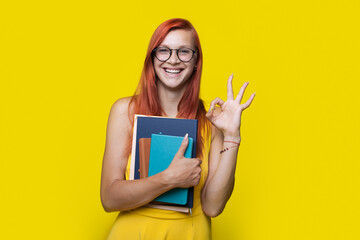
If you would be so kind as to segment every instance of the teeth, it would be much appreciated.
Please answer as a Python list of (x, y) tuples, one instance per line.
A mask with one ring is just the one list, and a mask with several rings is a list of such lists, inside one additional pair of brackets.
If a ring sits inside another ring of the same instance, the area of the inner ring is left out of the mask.
[(180, 70), (166, 69), (165, 70), (166, 72), (171, 73), (179, 73), (182, 71)]

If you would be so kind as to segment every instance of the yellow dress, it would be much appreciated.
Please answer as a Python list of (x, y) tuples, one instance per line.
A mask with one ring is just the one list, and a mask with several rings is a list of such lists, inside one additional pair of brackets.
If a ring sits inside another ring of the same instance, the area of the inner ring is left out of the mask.
[[(208, 174), (208, 155), (210, 147), (210, 138), (205, 142), (204, 147), (205, 147), (201, 167), (202, 169), (200, 183), (194, 187), (194, 199), (192, 211), (192, 214), (178, 212), (174, 211), (158, 209), (146, 207), (141, 207), (127, 211), (121, 211), (117, 217), (108, 236), (107, 240), (117, 240), (121, 239), (128, 240), (188, 240), (192, 239), (201, 240), (207, 240), (211, 239), (211, 218), (207, 216), (203, 213), (200, 199), (201, 189), (202, 189)], [(128, 161), (126, 176), (128, 180), (130, 169), (130, 161)]]

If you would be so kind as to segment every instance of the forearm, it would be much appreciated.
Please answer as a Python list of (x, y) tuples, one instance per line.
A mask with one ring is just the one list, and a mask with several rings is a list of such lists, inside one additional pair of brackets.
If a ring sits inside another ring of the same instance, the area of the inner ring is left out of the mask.
[(104, 197), (102, 198), (103, 206), (106, 212), (120, 211), (133, 209), (148, 203), (158, 196), (174, 187), (166, 181), (166, 175), (165, 171), (155, 175), (144, 179), (132, 180), (117, 180), (112, 183), (108, 190), (104, 193)]
[[(234, 185), (235, 179), (235, 172), (237, 159), (238, 149), (239, 145), (233, 143), (225, 142), (224, 141), (222, 149), (229, 148), (219, 155), (219, 159), (218, 164), (214, 173), (204, 188), (202, 194), (202, 201), (203, 209), (209, 216), (214, 217), (220, 214), (223, 210), (232, 193)], [(233, 142), (240, 143), (240, 137), (236, 138), (234, 137), (230, 138), (228, 137), (224, 137), (225, 140), (229, 140)]]

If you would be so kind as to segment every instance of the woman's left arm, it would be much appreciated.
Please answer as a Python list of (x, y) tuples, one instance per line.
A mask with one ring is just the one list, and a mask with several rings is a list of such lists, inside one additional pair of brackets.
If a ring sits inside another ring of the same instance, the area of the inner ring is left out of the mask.
[[(242, 111), (249, 107), (255, 95), (255, 93), (251, 95), (249, 99), (244, 104), (240, 104), (245, 90), (249, 82), (244, 83), (235, 99), (233, 93), (232, 84), (233, 74), (228, 78), (227, 89), (227, 101), (225, 102), (219, 98), (214, 99), (211, 103), (210, 108), (206, 115), (212, 124), (212, 137), (209, 156), (209, 165), (208, 176), (203, 188), (201, 197), (202, 207), (205, 214), (211, 217), (216, 217), (222, 212), (233, 190), (235, 178), (235, 170), (236, 166), (238, 149), (241, 141), (240, 133), (241, 117)], [(221, 107), (216, 107), (217, 104)]]

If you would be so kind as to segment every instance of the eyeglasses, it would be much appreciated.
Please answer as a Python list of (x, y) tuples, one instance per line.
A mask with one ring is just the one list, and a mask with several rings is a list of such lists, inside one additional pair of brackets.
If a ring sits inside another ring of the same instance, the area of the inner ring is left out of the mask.
[(177, 57), (178, 57), (180, 61), (185, 62), (189, 62), (193, 57), (193, 56), (196, 52), (197, 51), (189, 48), (184, 47), (179, 49), (172, 49), (171, 49), (167, 47), (158, 47), (153, 50), (153, 52), (155, 55), (155, 56), (159, 61), (164, 62), (168, 60), (171, 57), (172, 53), (173, 50), (176, 50)]

